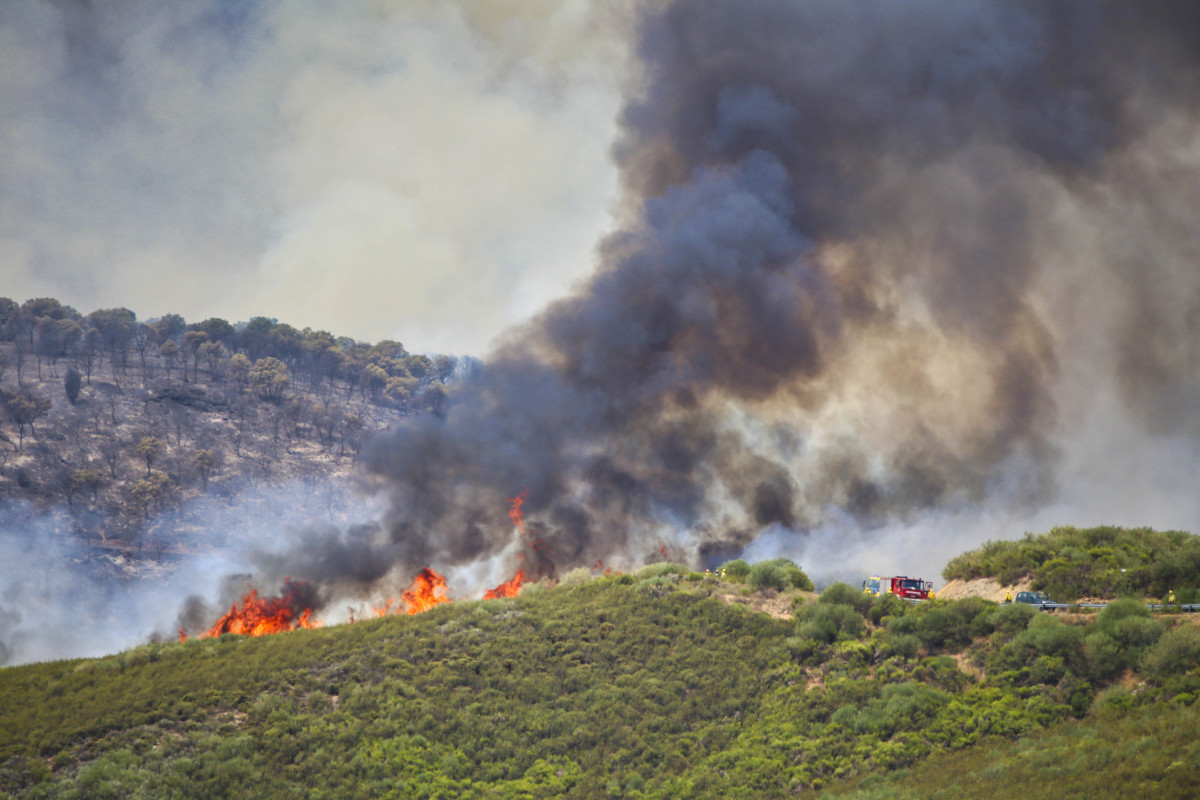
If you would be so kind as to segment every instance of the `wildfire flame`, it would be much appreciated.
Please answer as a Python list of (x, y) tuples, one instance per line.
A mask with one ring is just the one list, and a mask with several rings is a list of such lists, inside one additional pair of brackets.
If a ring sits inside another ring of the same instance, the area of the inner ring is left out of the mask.
[(426, 611), (438, 604), (449, 602), (448, 591), (444, 577), (429, 567), (425, 567), (414, 579), (408, 590), (403, 593), (401, 600), (405, 613), (411, 615)]
[[(253, 588), (243, 597), (241, 607), (236, 603), (205, 633), (200, 634), (198, 638), (211, 638), (227, 633), (251, 636), (260, 636), (303, 628), (315, 628), (320, 624), (312, 620), (313, 611), (302, 598), (309, 594), (307, 583), (294, 582), (288, 577), (284, 583), (282, 596), (274, 598), (261, 598)], [(186, 634), (181, 630), (180, 639), (186, 639)]]
[(482, 599), (498, 599), (515, 597), (519, 592), (526, 580), (526, 574), (524, 569), (518, 569), (516, 575), (508, 581), (501, 584), (494, 589), (485, 591)]
[(509, 516), (517, 530), (523, 535), (527, 532), (526, 531), (522, 507), (529, 493), (527, 488), (515, 497), (508, 499), (510, 504)]

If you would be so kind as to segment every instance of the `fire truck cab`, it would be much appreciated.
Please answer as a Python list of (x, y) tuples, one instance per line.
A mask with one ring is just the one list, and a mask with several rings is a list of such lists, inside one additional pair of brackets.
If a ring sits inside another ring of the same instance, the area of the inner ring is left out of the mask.
[(863, 583), (863, 592), (873, 596), (889, 593), (908, 600), (922, 600), (929, 599), (932, 593), (932, 582), (905, 576), (893, 576), (887, 577), (873, 576), (866, 579)]

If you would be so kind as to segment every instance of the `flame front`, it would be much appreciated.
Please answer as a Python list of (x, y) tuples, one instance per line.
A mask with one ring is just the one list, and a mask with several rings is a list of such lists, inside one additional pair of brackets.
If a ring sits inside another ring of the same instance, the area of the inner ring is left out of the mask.
[[(197, 638), (211, 638), (227, 633), (251, 636), (260, 636), (303, 628), (314, 628), (320, 625), (312, 620), (313, 609), (304, 605), (300, 598), (307, 589), (307, 584), (285, 579), (282, 596), (275, 598), (261, 598), (253, 588), (243, 597), (241, 607), (236, 603), (207, 631)], [(187, 637), (181, 630), (180, 635), (181, 640)]]
[(515, 597), (520, 591), (526, 580), (526, 575), (524, 569), (518, 569), (516, 575), (508, 581), (501, 584), (494, 589), (485, 591), (482, 599), (498, 599)]
[(414, 579), (408, 590), (403, 593), (401, 600), (405, 613), (411, 615), (426, 611), (438, 604), (450, 602), (444, 577), (429, 567), (425, 567)]

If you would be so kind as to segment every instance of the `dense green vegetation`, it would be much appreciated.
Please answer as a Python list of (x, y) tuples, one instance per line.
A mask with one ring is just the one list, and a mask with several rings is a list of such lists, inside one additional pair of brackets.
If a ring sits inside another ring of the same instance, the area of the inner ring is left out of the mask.
[(915, 768), (886, 775), (872, 775), (850, 786), (836, 787), (828, 796), (851, 800), (993, 800), (998, 797), (1026, 800), (1089, 800), (1120, 796), (1171, 800), (1195, 797), (1200, 780), (1200, 742), (1195, 733), (1200, 725), (1200, 706), (1179, 703), (1127, 710), (1122, 707), (1127, 695), (1117, 692), (1115, 704), (1081, 722), (1064, 725), (1041, 735), (1015, 740), (989, 740), (986, 746), (935, 756)]
[[(1098, 615), (1068, 619), (977, 599), (909, 605), (890, 595), (875, 599), (837, 583), (812, 603), (794, 589), (795, 620), (779, 620), (715, 598), (740, 587), (672, 565), (654, 565), (634, 574), (535, 587), (515, 599), (448, 604), (416, 617), (394, 617), (255, 639), (235, 637), (147, 645), (113, 657), (0, 669), (0, 796), (29, 797), (782, 797), (839, 787), (865, 776), (921, 769), (930, 755), (962, 751), (977, 759), (1004, 743), (1050, 730), (1049, 747), (1065, 748), (1063, 736), (1099, 736), (1097, 725), (1181, 726), (1193, 718), (1199, 686), (1200, 630), (1184, 615), (1155, 618), (1138, 602), (1116, 603)], [(906, 785), (873, 779), (854, 790), (889, 798)], [(748, 582), (739, 589), (747, 603), (777, 594), (770, 585), (754, 590)], [(1196, 761), (1179, 754), (1175, 775), (1196, 779)], [(1011, 744), (997, 768), (1021, 776)], [(957, 762), (934, 760), (927, 769), (944, 771)], [(1171, 715), (1142, 718), (1146, 708)]]
[(990, 577), (1006, 585), (1031, 577), (1033, 588), (1046, 591), (1052, 598), (1067, 602), (1083, 597), (1105, 597), (1132, 596), (1162, 598), (1173, 590), (1179, 602), (1200, 602), (1200, 537), (1181, 531), (1158, 532), (1151, 529), (1104, 526), (1092, 528), (1057, 527), (1042, 535), (1029, 534), (1017, 541), (993, 541), (951, 560), (943, 572), (945, 580)]

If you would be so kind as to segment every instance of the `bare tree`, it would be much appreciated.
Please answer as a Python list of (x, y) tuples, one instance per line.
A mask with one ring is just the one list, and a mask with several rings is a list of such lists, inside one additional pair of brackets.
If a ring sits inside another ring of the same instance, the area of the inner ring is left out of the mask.
[(102, 459), (108, 466), (111, 478), (115, 480), (118, 479), (117, 469), (125, 453), (126, 448), (120, 442), (113, 440), (109, 440), (101, 443), (98, 449)]
[(138, 355), (142, 374), (142, 382), (143, 386), (151, 379), (151, 367), (147, 357), (150, 350), (154, 343), (153, 331), (144, 323), (136, 323), (130, 344)]

